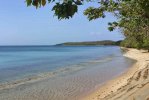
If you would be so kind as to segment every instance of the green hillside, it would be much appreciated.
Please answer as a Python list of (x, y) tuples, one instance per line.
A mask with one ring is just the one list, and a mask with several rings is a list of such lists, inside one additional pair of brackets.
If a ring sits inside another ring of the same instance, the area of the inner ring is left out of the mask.
[(58, 45), (63, 46), (86, 46), (99, 45), (115, 45), (119, 46), (121, 42), (122, 41), (114, 41), (108, 40), (105, 40), (101, 41), (93, 41), (79, 42), (68, 42), (60, 44), (56, 44)]

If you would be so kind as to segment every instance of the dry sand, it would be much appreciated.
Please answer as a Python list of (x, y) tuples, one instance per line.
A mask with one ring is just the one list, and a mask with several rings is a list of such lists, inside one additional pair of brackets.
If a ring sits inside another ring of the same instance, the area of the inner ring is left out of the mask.
[[(133, 59), (137, 61), (128, 71), (117, 78), (110, 81), (105, 84), (101, 87), (96, 90), (92, 93), (81, 100), (149, 100), (149, 53), (145, 52), (147, 51), (141, 50), (131, 49), (127, 49), (127, 52), (123, 55), (129, 58)], [(126, 48), (121, 48), (124, 49), (126, 50)]]

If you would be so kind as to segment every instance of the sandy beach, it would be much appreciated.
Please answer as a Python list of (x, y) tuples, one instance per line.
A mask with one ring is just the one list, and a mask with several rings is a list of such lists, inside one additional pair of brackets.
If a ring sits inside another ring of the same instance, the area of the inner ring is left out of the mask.
[[(103, 85), (103, 86), (99, 88), (94, 92), (82, 99), (83, 100), (149, 100), (149, 52), (148, 54), (145, 50), (127, 49), (127, 52), (123, 55), (126, 57), (133, 59), (137, 61), (128, 71), (122, 74), (122, 75), (115, 79), (111, 80)], [(121, 48), (124, 49), (126, 48)]]

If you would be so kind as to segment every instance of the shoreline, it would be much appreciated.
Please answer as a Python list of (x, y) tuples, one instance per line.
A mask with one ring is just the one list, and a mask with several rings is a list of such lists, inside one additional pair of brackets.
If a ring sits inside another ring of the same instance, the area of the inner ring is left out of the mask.
[[(62, 72), (64, 73), (68, 71), (74, 71), (74, 69), (68, 69), (70, 68), (62, 69), (53, 73), (47, 73), (38, 75), (40, 76), (34, 77), (26, 78), (22, 80), (14, 81), (13, 83), (7, 84), (1, 84), (0, 87), (0, 99), (5, 100), (32, 100), (36, 99), (41, 100), (79, 100), (85, 97), (89, 94), (94, 92), (94, 91), (96, 88), (98, 92), (99, 86), (100, 88), (103, 84), (112, 79), (112, 78), (109, 79), (106, 73), (108, 73), (111, 75), (114, 75), (109, 73), (114, 73), (112, 70), (116, 70), (122, 67), (122, 65), (129, 62), (131, 60), (126, 60), (126, 62), (121, 63), (118, 62), (122, 60), (116, 59), (118, 60), (113, 60), (107, 68), (107, 70), (102, 70), (99, 68), (98, 70), (98, 66), (84, 71), (84, 72), (78, 75), (69, 77), (52, 77), (58, 74), (56, 73)], [(115, 78), (124, 73), (130, 68), (129, 66), (126, 66), (122, 69), (124, 70), (115, 71), (119, 73), (118, 75), (112, 77)], [(89, 67), (93, 64), (95, 64), (95, 65), (102, 61), (97, 59), (90, 62), (88, 63), (92, 63)], [(105, 80), (103, 83), (99, 84), (97, 83), (96, 85), (97, 80), (99, 82)], [(104, 72), (103, 76), (102, 74), (98, 74), (98, 75), (96, 74), (100, 72), (98, 71)], [(75, 68), (74, 66), (75, 70), (79, 70), (81, 66), (79, 67)], [(95, 81), (89, 82), (91, 81), (87, 79), (89, 78), (93, 78), (91, 79)], [(86, 74), (88, 71), (92, 74)], [(92, 83), (90, 84), (86, 83), (88, 82)], [(103, 65), (104, 67), (102, 68), (105, 68), (106, 64), (105, 66)], [(102, 77), (97, 77), (101, 75)], [(121, 54), (121, 57), (124, 58)], [(86, 99), (89, 100), (93, 100), (91, 99)], [(130, 66), (133, 64), (131, 62), (131, 64)], [(101, 60), (104, 61), (106, 61), (105, 60)], [(107, 57), (106, 59), (107, 62)], [(115, 61), (114, 63), (112, 62)], [(119, 64), (115, 64), (118, 63), (119, 63)], [(119, 72), (122, 71), (121, 73)], [(94, 73), (94, 75), (91, 75), (93, 74)], [(93, 99), (96, 100), (98, 99)]]
[[(144, 50), (140, 50), (132, 49), (128, 48), (126, 54), (125, 52), (124, 56), (137, 61), (134, 65), (121, 75), (116, 78), (109, 81), (104, 84), (98, 88), (90, 94), (81, 99), (82, 100), (138, 100), (136, 99), (143, 100), (148, 100), (149, 96), (148, 93), (149, 95), (149, 53), (145, 53), (147, 52)], [(123, 48), (121, 49), (125, 49), (127, 48)]]

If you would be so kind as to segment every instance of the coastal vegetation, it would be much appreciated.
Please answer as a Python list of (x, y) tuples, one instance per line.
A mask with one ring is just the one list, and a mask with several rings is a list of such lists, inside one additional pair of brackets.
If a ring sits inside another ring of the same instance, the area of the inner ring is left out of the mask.
[(149, 50), (149, 1), (147, 0), (100, 0), (96, 1), (88, 0), (61, 0), (63, 1), (55, 0), (26, 0), (28, 6), (32, 5), (38, 8), (42, 6), (45, 6), (48, 1), (49, 5), (51, 3), (55, 3), (55, 4), (52, 9), (53, 12), (54, 10), (54, 15), (58, 17), (58, 19), (68, 19), (72, 17), (78, 10), (78, 6), (82, 5), (89, 2), (95, 2), (100, 5), (98, 6), (100, 7), (91, 7), (87, 8), (84, 12), (84, 16), (85, 14), (89, 20), (93, 20), (99, 18), (104, 18), (106, 17), (106, 13), (112, 13), (117, 19), (117, 21), (108, 23), (109, 27), (108, 26), (109, 31), (113, 31), (115, 29), (119, 29), (126, 38), (125, 39), (121, 44), (122, 46), (127, 47), (142, 49), (146, 49)]
[(120, 45), (121, 41), (114, 41), (108, 40), (105, 40), (101, 41), (95, 41), (81, 42), (68, 42), (60, 44), (57, 44), (57, 46), (96, 46), (100, 45), (109, 46), (109, 45), (118, 46)]

